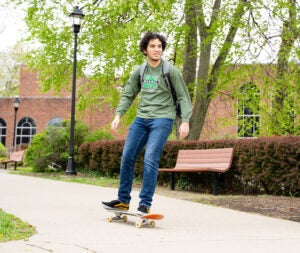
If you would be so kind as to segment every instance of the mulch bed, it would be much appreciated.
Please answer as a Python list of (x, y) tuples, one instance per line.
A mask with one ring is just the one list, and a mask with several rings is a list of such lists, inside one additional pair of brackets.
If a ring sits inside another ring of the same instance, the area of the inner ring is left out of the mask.
[(297, 222), (300, 222), (300, 197), (287, 197), (279, 196), (261, 195), (257, 196), (225, 195), (215, 196), (208, 194), (204, 194), (182, 191), (173, 191), (163, 188), (158, 187), (157, 193), (167, 196), (183, 199), (210, 205), (219, 206), (240, 211), (259, 214), (271, 217), (289, 220)]

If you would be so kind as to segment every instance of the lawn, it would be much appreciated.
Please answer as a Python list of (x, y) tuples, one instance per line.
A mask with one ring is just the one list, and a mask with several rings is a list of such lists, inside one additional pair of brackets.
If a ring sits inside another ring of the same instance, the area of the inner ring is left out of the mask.
[(9, 214), (0, 209), (0, 242), (4, 242), (12, 240), (17, 240), (29, 238), (31, 236), (36, 233), (35, 227), (34, 227), (11, 214)]

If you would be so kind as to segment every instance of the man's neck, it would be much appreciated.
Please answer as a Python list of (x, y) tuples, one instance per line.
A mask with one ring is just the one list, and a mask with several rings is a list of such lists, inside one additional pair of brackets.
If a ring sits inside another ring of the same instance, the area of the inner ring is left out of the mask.
[(158, 66), (159, 66), (159, 65), (161, 61), (161, 59), (157, 60), (154, 60), (147, 58), (147, 61), (150, 67), (155, 68)]

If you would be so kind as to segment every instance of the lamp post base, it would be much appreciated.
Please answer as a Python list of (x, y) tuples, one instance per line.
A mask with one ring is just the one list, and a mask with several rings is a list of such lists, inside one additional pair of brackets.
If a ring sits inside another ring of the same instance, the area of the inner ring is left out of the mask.
[(66, 168), (65, 174), (68, 175), (74, 175), (78, 174), (76, 173), (74, 164), (73, 157), (70, 156), (68, 159), (67, 170)]

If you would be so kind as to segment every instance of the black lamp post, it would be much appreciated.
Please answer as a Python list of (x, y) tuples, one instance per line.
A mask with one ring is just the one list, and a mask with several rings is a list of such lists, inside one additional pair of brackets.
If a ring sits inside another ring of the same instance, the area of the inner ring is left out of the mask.
[(76, 89), (76, 77), (77, 49), (77, 41), (78, 33), (80, 32), (81, 22), (84, 16), (84, 15), (77, 5), (69, 16), (71, 17), (73, 22), (74, 42), (74, 49), (73, 68), (73, 72), (72, 89), (71, 110), (70, 134), (70, 148), (68, 162), (65, 174), (72, 175), (76, 175), (76, 172), (74, 164), (74, 139), (75, 117), (75, 111)]
[(20, 103), (20, 101), (18, 97), (16, 97), (13, 102), (14, 110), (14, 125), (13, 140), (13, 150), (16, 151), (15, 148), (16, 150), (16, 123), (17, 113)]

